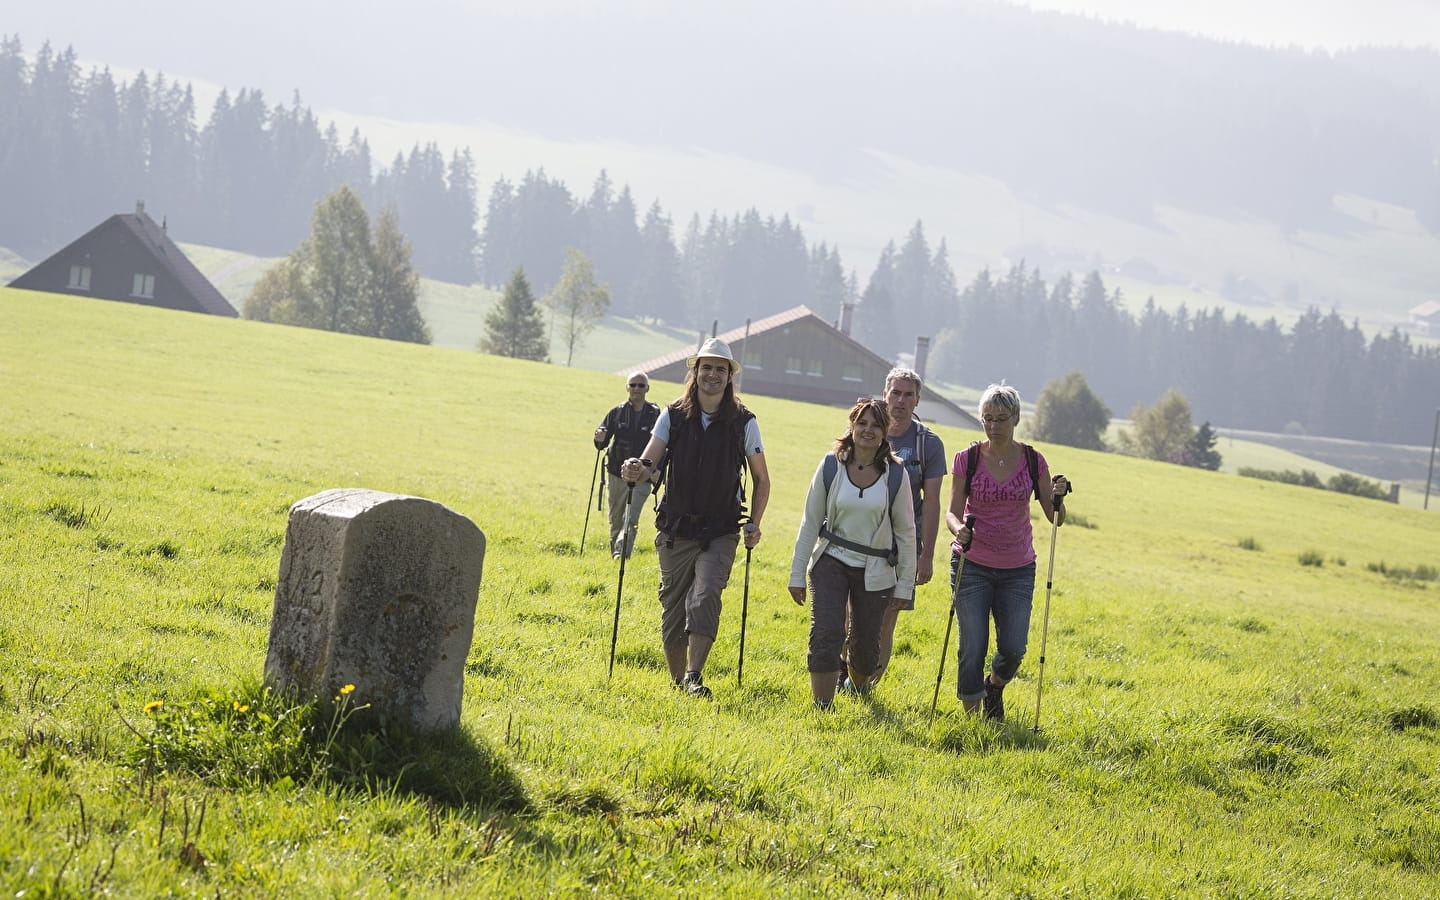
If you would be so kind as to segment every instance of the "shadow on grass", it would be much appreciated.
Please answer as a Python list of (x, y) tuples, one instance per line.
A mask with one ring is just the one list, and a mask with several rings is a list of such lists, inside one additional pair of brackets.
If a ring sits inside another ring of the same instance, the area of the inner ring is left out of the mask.
[(515, 813), (529, 812), (533, 806), (517, 774), (494, 750), (461, 727), (434, 734), (420, 734), (392, 727), (358, 727), (342, 729), (331, 748), (332, 764), (323, 778), (343, 787), (370, 793), (404, 793), (426, 798), (443, 806)]

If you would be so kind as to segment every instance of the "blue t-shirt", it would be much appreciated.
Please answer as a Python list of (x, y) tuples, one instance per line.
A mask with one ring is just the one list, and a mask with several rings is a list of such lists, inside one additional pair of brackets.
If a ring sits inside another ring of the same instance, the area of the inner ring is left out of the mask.
[(908, 471), (918, 537), (922, 522), (922, 489), (924, 481), (934, 478), (943, 478), (947, 474), (948, 464), (943, 443), (936, 433), (922, 426), (918, 421), (912, 420), (905, 432), (898, 436), (887, 436), (894, 454), (904, 462)]

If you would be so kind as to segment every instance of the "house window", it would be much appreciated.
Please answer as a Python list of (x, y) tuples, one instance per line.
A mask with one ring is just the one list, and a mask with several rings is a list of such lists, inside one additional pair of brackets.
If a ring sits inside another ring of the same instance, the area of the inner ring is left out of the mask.
[(842, 378), (846, 381), (859, 382), (863, 381), (861, 364), (855, 363), (849, 363), (844, 366)]
[(91, 266), (73, 265), (70, 268), (69, 281), (67, 286), (69, 289), (86, 290), (90, 290), (91, 274)]
[(797, 356), (787, 356), (785, 370), (789, 374), (799, 374), (801, 371), (801, 358)]
[(823, 368), (821, 360), (811, 360), (806, 361), (805, 373), (810, 376), (823, 376)]
[(132, 286), (132, 296), (153, 299), (154, 295), (154, 284), (155, 280), (153, 275), (138, 273), (134, 275)]
[(759, 350), (752, 350), (746, 349), (743, 354), (743, 364), (745, 368), (758, 370), (763, 368), (763, 356)]

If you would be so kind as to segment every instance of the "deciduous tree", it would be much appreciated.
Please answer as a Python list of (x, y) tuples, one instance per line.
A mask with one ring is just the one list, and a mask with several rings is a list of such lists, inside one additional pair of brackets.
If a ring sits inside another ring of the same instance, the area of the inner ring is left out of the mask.
[(1090, 389), (1082, 373), (1078, 369), (1047, 385), (1042, 391), (1037, 402), (1035, 416), (1031, 425), (1031, 434), (1035, 440), (1047, 441), (1084, 449), (1105, 450), (1104, 436), (1109, 424), (1111, 412), (1104, 402)]
[(1189, 402), (1179, 391), (1171, 389), (1157, 401), (1153, 407), (1136, 406), (1131, 413), (1133, 426), (1119, 435), (1122, 452), (1142, 458), (1186, 464), (1186, 452), (1194, 433)]
[(611, 300), (609, 286), (596, 283), (593, 266), (588, 257), (574, 248), (567, 248), (565, 261), (559, 282), (545, 297), (543, 301), (559, 324), (561, 340), (566, 348), (566, 367), (571, 365), (574, 350), (609, 308)]

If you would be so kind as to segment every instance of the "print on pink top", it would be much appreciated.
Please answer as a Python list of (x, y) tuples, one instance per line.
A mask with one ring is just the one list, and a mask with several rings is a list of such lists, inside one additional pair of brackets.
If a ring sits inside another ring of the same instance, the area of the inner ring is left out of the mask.
[[(964, 512), (976, 515), (975, 537), (966, 559), (993, 568), (1006, 569), (1017, 568), (1034, 561), (1035, 556), (1029, 506), (1034, 494), (1034, 486), (1022, 453), (1020, 462), (1003, 483), (997, 482), (990, 473), (982, 459), (978, 458)], [(969, 453), (980, 454), (977, 446), (956, 453), (951, 474), (963, 484)], [(1036, 450), (1039, 478), (1048, 479), (1048, 466), (1044, 457)], [(958, 544), (952, 543), (952, 550), (959, 550)]]

